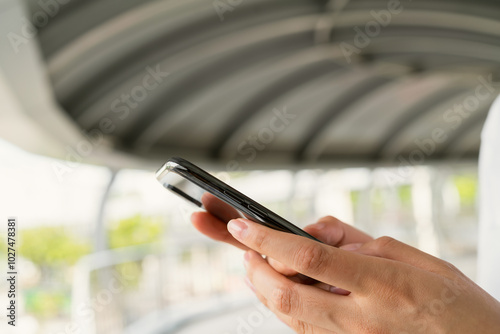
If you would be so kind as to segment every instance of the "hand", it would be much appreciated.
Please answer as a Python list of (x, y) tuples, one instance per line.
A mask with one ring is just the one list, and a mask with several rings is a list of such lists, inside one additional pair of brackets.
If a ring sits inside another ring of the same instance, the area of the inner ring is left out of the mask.
[[(324, 243), (335, 247), (339, 247), (351, 244), (356, 245), (363, 244), (373, 240), (372, 237), (357, 229), (349, 225), (342, 222), (336, 218), (331, 216), (327, 216), (318, 220), (318, 222), (304, 228), (305, 231)], [(294, 276), (299, 273), (295, 270), (282, 264), (272, 258), (268, 258), (269, 264), (277, 271), (287, 276)]]
[[(227, 230), (227, 224), (231, 219), (240, 218), (238, 211), (209, 193), (205, 193), (202, 197), (202, 203), (208, 212), (194, 212), (191, 218), (194, 227), (202, 233), (211, 238), (218, 241), (222, 241), (244, 250), (248, 250), (249, 248), (235, 239)], [(317, 223), (308, 226), (304, 228), (305, 231), (325, 243), (332, 246), (339, 247), (347, 244), (358, 243), (364, 243), (373, 240), (373, 238), (351, 226), (346, 224), (331, 216), (328, 216), (320, 219)], [(298, 273), (294, 270), (280, 264), (280, 263), (269, 258), (269, 262), (275, 269), (288, 276), (292, 276)]]
[[(249, 248), (234, 238), (227, 230), (227, 223), (232, 219), (241, 217), (235, 209), (209, 193), (205, 193), (202, 197), (202, 203), (208, 212), (194, 212), (191, 218), (194, 227), (203, 234), (217, 241), (222, 241), (244, 250), (248, 250)], [(331, 216), (322, 217), (317, 223), (305, 227), (304, 230), (313, 236), (325, 243), (332, 246), (338, 247), (350, 244), (355, 244), (364, 243), (373, 240), (373, 238), (361, 231)], [(273, 268), (282, 274), (293, 279), (297, 282), (307, 283), (312, 283), (321, 288), (341, 294), (348, 294), (349, 291), (338, 289), (329, 285), (323, 284), (317, 284), (305, 276), (299, 275), (297, 271), (269, 257), (268, 262)]]
[(194, 212), (191, 217), (191, 221), (195, 228), (203, 234), (217, 241), (222, 241), (244, 250), (248, 250), (248, 248), (235, 239), (227, 230), (227, 223), (232, 219), (241, 217), (237, 210), (220, 200), (210, 193), (204, 193), (201, 200), (207, 212)]
[[(490, 296), (450, 264), (388, 237), (380, 238), (363, 244), (347, 245), (339, 249), (298, 236), (273, 230), (244, 219), (230, 221), (227, 229), (242, 244), (254, 250), (245, 252), (245, 263), (249, 281), (259, 299), (281, 319), (299, 333), (500, 333), (500, 303)], [(348, 296), (335, 294), (317, 287), (294, 282), (275, 270), (259, 255), (265, 254), (303, 274), (330, 285), (352, 291)]]

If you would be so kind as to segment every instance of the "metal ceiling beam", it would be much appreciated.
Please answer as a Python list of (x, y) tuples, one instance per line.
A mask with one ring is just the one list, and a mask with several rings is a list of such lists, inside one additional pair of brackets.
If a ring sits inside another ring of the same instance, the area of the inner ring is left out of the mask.
[(392, 81), (391, 79), (387, 77), (375, 76), (368, 79), (357, 86), (356, 88), (346, 92), (341, 98), (335, 100), (324, 109), (322, 116), (317, 119), (310, 128), (293, 156), (296, 161), (307, 159), (306, 155), (308, 150), (318, 137), (319, 138), (332, 122), (348, 110), (349, 107), (365, 96), (371, 93), (382, 85), (384, 85)]
[(266, 106), (272, 104), (272, 102), (296, 88), (321, 76), (331, 72), (343, 69), (331, 61), (327, 61), (314, 63), (305, 68), (301, 68), (297, 71), (293, 72), (268, 86), (264, 87), (261, 91), (247, 99), (247, 102), (242, 104), (242, 107), (234, 112), (234, 116), (226, 122), (220, 132), (220, 134), (210, 149), (210, 156), (215, 159), (220, 158), (223, 149), (225, 145), (239, 129), (242, 126)]
[[(460, 146), (461, 142), (469, 133), (473, 131), (478, 127), (482, 127), (485, 121), (491, 106), (492, 100), (490, 104), (480, 110), (476, 111), (476, 115), (475, 115), (468, 120), (451, 134), (449, 136), (445, 144), (436, 151), (436, 155), (441, 156), (445, 156), (450, 154), (455, 148)], [(477, 139), (480, 140), (480, 138)]]
[[(499, 37), (500, 28), (495, 30), (495, 26), (491, 27), (492, 24), (500, 27), (500, 23), (485, 19), (462, 14), (450, 13), (437, 13), (422, 11), (413, 11), (409, 9), (403, 13), (411, 19), (403, 19), (394, 16), (394, 20), (391, 24), (390, 29), (397, 29), (402, 26), (413, 24), (416, 27), (432, 27), (438, 29), (458, 29), (463, 30), (463, 22), (468, 22), (467, 31), (471, 31), (478, 34), (494, 34)], [(347, 11), (340, 17), (336, 25), (336, 29), (346, 28), (350, 29), (354, 25), (368, 22), (367, 19), (374, 19), (369, 15), (369, 11)], [(118, 36), (125, 28), (131, 29), (125, 25), (121, 32), (116, 25), (108, 27), (114, 31), (114, 35), (109, 37), (110, 39), (101, 43), (106, 46), (107, 52), (114, 53), (113, 48), (116, 48), (116, 41), (110, 40), (114, 36)], [(103, 73), (104, 76), (100, 76), (87, 85), (90, 89), (107, 77), (111, 73)], [(131, 64), (130, 59), (128, 61), (115, 59), (111, 64), (113, 68), (118, 64), (122, 64), (121, 68)], [(66, 59), (68, 69), (72, 70), (83, 64)], [(97, 29), (94, 33), (106, 37), (105, 26), (101, 29)], [(66, 79), (60, 84), (60, 89), (65, 90), (68, 83)], [(136, 24), (138, 29), (141, 25), (143, 30), (147, 28), (140, 19)], [(85, 46), (70, 45), (71, 49), (80, 49)], [(117, 50), (116, 54), (120, 59), (125, 55)], [(152, 47), (157, 49), (161, 43), (153, 43)], [(83, 67), (80, 72), (85, 73), (89, 73)], [(185, 21), (195, 24), (196, 21), (189, 21), (186, 17)], [(383, 36), (373, 39), (377, 41), (384, 37)], [(56, 80), (54, 85), (58, 86), (58, 81)], [(79, 93), (84, 93), (80, 88)], [(88, 55), (92, 58), (92, 52)], [(53, 63), (49, 67), (54, 68)], [(48, 60), (52, 63), (52, 58)], [(107, 72), (109, 68), (104, 68)], [(200, 20), (200, 16), (196, 19)], [(101, 70), (96, 73), (101, 73)], [(75, 76), (75, 79), (79, 76)], [(453, 24), (447, 23), (452, 22)]]
[[(72, 102), (76, 99), (82, 100), (110, 78), (115, 78), (132, 66), (143, 64), (157, 63), (170, 58), (174, 59), (186, 50), (194, 52), (194, 55), (207, 57), (216, 56), (213, 48), (217, 47), (217, 52), (224, 52), (230, 47), (241, 47), (246, 43), (250, 45), (256, 42), (256, 36), (261, 39), (272, 38), (277, 33), (283, 33), (282, 26), (287, 26), (290, 33), (301, 27), (308, 16), (313, 27), (318, 17), (310, 13), (318, 11), (315, 6), (308, 10), (302, 7), (298, 9), (289, 5), (285, 9), (278, 7), (273, 11), (267, 11), (258, 17), (240, 8), (235, 15), (240, 19), (234, 22), (220, 22), (212, 4), (204, 1), (203, 5), (183, 10), (179, 8), (184, 2), (172, 1), (156, 1), (143, 6), (132, 12), (121, 15), (89, 31), (67, 45), (47, 60), (58, 98), (64, 103)], [(290, 26), (289, 22), (296, 22)]]
[[(314, 46), (285, 56), (279, 55), (257, 64), (230, 72), (228, 76), (208, 86), (200, 93), (193, 96), (190, 95), (178, 104), (177, 108), (161, 115), (137, 140), (135, 146), (139, 146), (149, 150), (167, 132), (175, 125), (171, 122), (173, 115), (181, 113), (191, 113), (190, 105), (195, 105), (207, 94), (212, 94), (216, 100), (219, 92), (226, 92), (230, 83), (237, 84), (244, 82), (253, 87), (249, 90), (245, 89), (249, 96), (242, 97), (240, 104), (246, 110), (248, 105), (254, 105), (256, 101), (262, 101), (261, 95), (269, 95), (269, 91), (277, 92), (277, 86), (289, 86), (291, 90), (301, 84), (308, 82), (333, 70), (339, 69), (338, 60), (341, 56), (336, 48), (331, 46)], [(249, 114), (254, 115), (261, 110), (254, 107)], [(227, 104), (219, 106), (213, 107), (223, 111)], [(302, 82), (296, 82), (299, 75), (302, 75)], [(240, 114), (244, 112), (235, 110), (232, 114)], [(238, 130), (233, 127), (227, 127), (232, 129), (233, 134)], [(244, 124), (238, 123), (237, 128)], [(281, 89), (285, 94), (286, 90)], [(307, 73), (311, 71), (315, 73)]]
[(434, 106), (443, 102), (451, 99), (469, 90), (468, 88), (460, 87), (454, 87), (444, 87), (441, 90), (426, 97), (421, 101), (409, 107), (409, 109), (403, 113), (401, 117), (395, 122), (392, 128), (387, 131), (387, 135), (379, 141), (378, 147), (374, 152), (372, 159), (377, 160), (383, 158), (383, 154), (389, 144), (398, 138), (401, 134), (405, 132), (408, 126), (431, 111)]
[[(141, 121), (133, 126), (129, 134), (124, 139), (125, 146), (131, 146), (149, 127), (153, 123), (164, 113), (171, 109), (186, 97), (202, 89), (204, 85), (208, 85), (216, 79), (219, 80), (231, 74), (234, 70), (260, 62), (270, 57), (280, 54), (285, 55), (298, 50), (312, 46), (312, 41), (309, 37), (313, 30), (316, 16), (308, 16), (259, 27), (246, 33), (253, 36), (249, 43), (244, 43), (245, 37), (234, 35), (219, 41), (221, 48), (209, 47), (218, 55), (212, 63), (180, 80), (172, 91), (167, 92), (164, 98), (157, 102), (155, 107), (143, 112)], [(200, 54), (194, 58), (199, 61), (206, 58), (212, 59), (206, 55)]]
[[(240, 53), (219, 59), (216, 63), (206, 67), (189, 75), (176, 84), (174, 88), (166, 92), (163, 98), (158, 101), (150, 108), (142, 111), (141, 119), (131, 127), (128, 133), (123, 139), (123, 144), (130, 147), (134, 146), (138, 140), (142, 137), (149, 131), (150, 127), (184, 101), (194, 96), (213, 82), (221, 80), (235, 71), (245, 67), (282, 53), (295, 52), (297, 47), (303, 47), (303, 43), (291, 43), (289, 39), (279, 41), (275, 41), (271, 44), (280, 48), (275, 49), (269, 48), (265, 45), (260, 48), (254, 48), (251, 50), (244, 50)], [(251, 53), (251, 57), (246, 58), (235, 61), (243, 55)]]
[[(306, 49), (314, 45), (314, 33), (319, 20), (326, 17), (320, 13), (325, 1), (295, 1), (297, 11), (286, 9), (293, 18), (286, 17), (284, 0), (244, 1), (231, 15), (232, 19), (220, 23), (211, 3), (202, 0), (160, 1), (139, 6), (128, 12), (125, 8), (137, 4), (132, 0), (125, 0), (128, 4), (113, 8), (109, 0), (85, 2), (74, 0), (83, 9), (79, 12), (67, 9), (39, 33), (46, 48), (57, 94), (71, 115), (86, 125), (93, 125), (108, 113), (105, 102), (122, 88), (135, 83), (148, 64), (162, 64), (162, 68), (175, 74), (156, 100), (150, 106), (145, 104), (134, 112), (141, 120), (124, 123), (117, 140), (125, 133), (123, 150), (135, 151), (138, 143), (144, 143), (154, 151), (162, 136), (162, 124), (168, 121), (171, 112), (178, 112), (186, 102), (200, 97), (212, 83), (228, 80), (237, 71), (262, 64), (271, 57)], [(496, 1), (430, 1), (424, 0), (407, 5), (401, 14), (392, 16), (391, 23), (362, 50), (361, 55), (367, 55), (375, 64), (394, 61), (406, 64), (414, 58), (427, 71), (426, 64), (441, 64), (440, 59), (447, 57), (458, 64), (477, 64), (500, 68), (500, 24), (495, 15), (500, 9)], [(220, 158), (224, 147), (235, 134), (262, 109), (280, 97), (323, 74), (324, 68), (335, 72), (339, 67), (333, 64), (317, 62), (290, 71), (266, 86), (243, 97), (234, 117), (221, 124), (220, 136), (210, 150), (211, 158)], [(392, 78), (374, 77), (330, 104), (307, 132), (295, 154), (297, 160), (307, 159), (327, 130), (362, 97), (375, 92), (379, 85), (387, 84)], [(335, 42), (353, 42), (353, 26), (362, 27), (373, 18), (369, 11), (387, 8), (387, 1), (367, 1), (351, 1), (336, 18), (332, 31)], [(449, 87), (406, 110), (411, 114), (402, 117), (381, 141), (375, 154), (366, 159), (380, 160), (389, 143), (398, 138), (408, 125), (417, 121), (438, 104), (455, 95)], [(81, 18), (96, 8), (106, 8), (106, 13), (99, 13), (104, 24), (70, 30), (71, 18)], [(253, 11), (259, 5), (273, 2), (277, 6), (261, 15), (255, 15)], [(44, 39), (51, 34), (67, 37), (53, 44), (51, 39)], [(452, 139), (456, 142), (467, 135), (455, 133)], [(318, 160), (329, 156), (326, 152), (318, 150)], [(69, 44), (71, 34), (81, 37)], [(476, 129), (472, 124), (463, 129)], [(164, 12), (154, 11), (162, 6)], [(359, 67), (359, 63), (354, 62), (353, 67)], [(242, 20), (247, 14), (249, 21)]]
[[(265, 56), (271, 57), (270, 50), (286, 53), (288, 49), (278, 47), (273, 44), (288, 38), (293, 40), (293, 36), (303, 36), (311, 32), (316, 21), (316, 15), (274, 22), (261, 26), (253, 27), (244, 31), (223, 36), (216, 39), (202, 42), (163, 59), (158, 59), (152, 64), (157, 64), (174, 77), (179, 74), (188, 73), (198, 66), (203, 71), (205, 70), (199, 66), (213, 66), (218, 63), (218, 72), (225, 72), (225, 62), (235, 64), (242, 59), (246, 59), (247, 52), (255, 53), (259, 50), (263, 55), (255, 55), (265, 60)], [(97, 108), (91, 116), (83, 114), (79, 117), (79, 122), (88, 128), (103, 117), (102, 108)], [(101, 97), (102, 100), (108, 95), (116, 96), (127, 90), (119, 88), (133, 79), (122, 76), (121, 81), (116, 83), (116, 87)], [(131, 61), (126, 67), (124, 63), (121, 68), (125, 73), (132, 65), (136, 69), (134, 79), (141, 85), (141, 76), (144, 76), (144, 67), (152, 62), (138, 67)], [(176, 87), (187, 82), (187, 78), (183, 78), (174, 83)], [(159, 102), (161, 108), (170, 104), (170, 100)], [(301, 48), (296, 41), (288, 46), (291, 48)], [(301, 46), (310, 46), (312, 42), (307, 39), (303, 39), (305, 44)], [(193, 82), (197, 81), (198, 77), (190, 77)], [(106, 104), (108, 109), (112, 99)], [(105, 82), (109, 79), (103, 78), (101, 82)], [(173, 94), (167, 91), (163, 94)], [(181, 92), (184, 96), (187, 92)]]

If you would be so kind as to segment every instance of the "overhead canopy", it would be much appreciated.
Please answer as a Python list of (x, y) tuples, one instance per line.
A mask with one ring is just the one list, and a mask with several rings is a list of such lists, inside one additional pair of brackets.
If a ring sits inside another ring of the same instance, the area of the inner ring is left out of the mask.
[[(324, 163), (351, 165), (382, 163), (398, 163), (403, 159), (417, 162), (443, 160), (469, 160), (477, 158), (480, 142), (480, 132), (488, 110), (498, 91), (490, 82), (499, 80), (500, 66), (500, 2), (492, 0), (363, 1), (249, 0), (238, 1), (174, 0), (153, 1), (137, 0), (74, 0), (52, 9), (55, 13), (39, 31), (38, 38), (56, 98), (63, 110), (84, 130), (103, 132), (114, 149), (154, 161), (176, 155), (224, 166), (233, 159), (246, 168)], [(32, 15), (42, 10), (37, 0), (31, 0)]]

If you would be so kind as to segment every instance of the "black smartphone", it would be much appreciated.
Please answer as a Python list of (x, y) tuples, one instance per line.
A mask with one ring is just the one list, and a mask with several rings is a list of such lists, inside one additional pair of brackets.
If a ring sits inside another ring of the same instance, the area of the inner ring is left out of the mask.
[(202, 198), (203, 194), (209, 193), (238, 211), (245, 217), (273, 229), (299, 235), (316, 241), (320, 241), (315, 238), (290, 222), (228, 185), (192, 163), (182, 158), (175, 157), (168, 160), (156, 173), (157, 180), (166, 188), (188, 201), (201, 208), (205, 209)]

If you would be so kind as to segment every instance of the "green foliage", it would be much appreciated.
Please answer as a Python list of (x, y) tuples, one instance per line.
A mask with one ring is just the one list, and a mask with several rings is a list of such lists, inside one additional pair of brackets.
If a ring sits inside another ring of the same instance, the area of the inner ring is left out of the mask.
[(43, 318), (52, 318), (61, 314), (61, 312), (69, 312), (70, 304), (70, 296), (68, 292), (62, 291), (57, 291), (43, 290), (39, 288), (24, 290), (24, 296), (26, 311), (30, 313), (34, 314)]
[(372, 208), (376, 214), (380, 214), (385, 211), (386, 203), (383, 192), (383, 189), (377, 188), (373, 188), (372, 191), (371, 196)]
[(112, 224), (108, 232), (109, 244), (110, 248), (117, 248), (138, 245), (152, 243), (158, 241), (162, 231), (162, 223), (159, 218), (151, 217), (143, 217), (140, 215), (137, 215), (118, 221)]
[[(161, 218), (157, 217), (144, 217), (140, 215), (136, 215), (129, 218), (123, 219), (112, 223), (108, 231), (108, 237), (109, 247), (112, 249), (154, 243), (159, 240), (163, 230), (163, 226)], [(137, 286), (141, 271), (140, 263), (136, 262), (118, 264), (115, 268), (119, 272), (126, 272), (128, 276), (135, 277), (129, 283), (129, 287), (133, 287)]]
[(359, 205), (359, 203), (361, 195), (361, 191), (357, 190), (352, 190), (350, 193), (350, 198), (352, 203), (355, 208)]
[[(81, 257), (92, 252), (92, 245), (90, 241), (75, 234), (69, 230), (61, 227), (39, 227), (19, 231), (18, 248), (20, 255), (42, 268), (43, 277), (57, 284), (49, 286), (42, 285), (22, 292), (27, 312), (41, 318), (53, 318), (69, 312), (69, 305), (70, 301), (69, 288), (60, 275), (66, 267), (73, 264)], [(162, 222), (159, 218), (143, 217), (137, 215), (113, 223), (108, 231), (109, 244), (111, 248), (116, 248), (151, 243), (157, 241), (162, 232)], [(140, 277), (141, 267), (139, 262), (133, 262), (116, 265), (116, 269), (120, 272), (125, 272), (129, 275), (137, 278), (129, 282), (131, 287), (136, 286)], [(5, 240), (0, 240), (0, 258), (2, 252), (6, 247)]]
[(470, 207), (475, 205), (478, 189), (478, 182), (477, 175), (471, 174), (465, 175), (459, 175), (453, 177), (453, 181), (458, 191), (460, 198), (461, 205)]
[(409, 185), (404, 185), (399, 187), (398, 188), (398, 195), (401, 202), (404, 207), (411, 207), (412, 205), (412, 187)]
[(3, 234), (0, 234), (0, 258), (2, 259), (6, 256), (7, 250), (7, 246), (6, 242), (7, 236)]
[(38, 227), (20, 231), (20, 236), (19, 251), (20, 255), (28, 259), (39, 266), (51, 266), (65, 264), (73, 264), (82, 256), (91, 252), (91, 245), (89, 242), (77, 237), (63, 228), (59, 227)]

